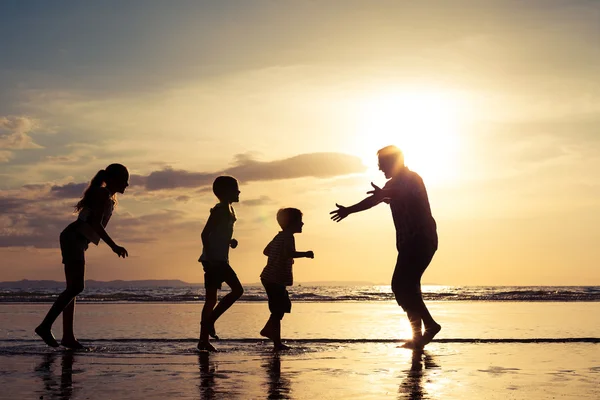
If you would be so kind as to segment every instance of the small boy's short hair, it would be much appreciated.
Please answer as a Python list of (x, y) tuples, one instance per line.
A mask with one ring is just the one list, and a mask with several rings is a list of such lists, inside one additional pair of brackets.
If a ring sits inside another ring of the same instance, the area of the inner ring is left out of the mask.
[(278, 210), (276, 218), (278, 223), (282, 229), (285, 229), (295, 222), (300, 221), (303, 215), (299, 209), (295, 208), (282, 208)]
[(397, 146), (391, 145), (380, 149), (377, 153), (379, 160), (388, 160), (392, 161), (396, 165), (404, 165), (405, 161), (403, 152)]
[(222, 199), (230, 191), (238, 186), (238, 180), (231, 176), (219, 176), (214, 180), (213, 185), (213, 192), (217, 198)]

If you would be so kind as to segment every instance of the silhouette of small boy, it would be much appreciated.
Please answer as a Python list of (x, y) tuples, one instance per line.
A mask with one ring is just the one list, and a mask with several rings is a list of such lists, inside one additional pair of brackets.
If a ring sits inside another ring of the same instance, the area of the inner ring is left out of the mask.
[(285, 313), (291, 313), (291, 303), (286, 286), (291, 286), (293, 282), (292, 266), (295, 258), (314, 258), (314, 251), (297, 252), (295, 246), (294, 234), (302, 232), (303, 224), (301, 211), (295, 208), (282, 208), (277, 213), (277, 221), (282, 229), (271, 241), (266, 247), (262, 253), (268, 257), (267, 264), (260, 275), (261, 281), (267, 293), (269, 309), (271, 313), (270, 317), (261, 331), (261, 335), (274, 341), (274, 350), (284, 350), (290, 348), (281, 342), (281, 321)]
[[(214, 325), (217, 319), (243, 295), (243, 289), (237, 275), (229, 263), (229, 248), (236, 248), (238, 244), (237, 240), (233, 238), (233, 227), (236, 220), (235, 212), (232, 206), (232, 202), (239, 202), (239, 188), (238, 181), (230, 176), (218, 176), (213, 183), (213, 191), (220, 202), (213, 207), (201, 235), (203, 246), (203, 251), (199, 261), (203, 264), (205, 287), (206, 291), (205, 302), (202, 312), (198, 350), (217, 351), (209, 342), (209, 336), (217, 338)], [(224, 282), (231, 288), (231, 292), (225, 295), (217, 305), (217, 292)]]

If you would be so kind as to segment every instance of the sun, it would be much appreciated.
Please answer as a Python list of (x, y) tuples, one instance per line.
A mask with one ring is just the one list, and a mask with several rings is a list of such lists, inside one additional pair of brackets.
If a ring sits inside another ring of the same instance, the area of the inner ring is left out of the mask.
[(458, 158), (461, 147), (459, 131), (461, 104), (459, 97), (442, 91), (414, 90), (380, 93), (361, 100), (357, 117), (359, 121), (356, 136), (356, 151), (370, 170), (377, 169), (376, 151), (386, 145), (395, 145), (404, 151), (406, 165), (421, 175), (427, 183), (442, 183), (452, 181), (458, 171)]

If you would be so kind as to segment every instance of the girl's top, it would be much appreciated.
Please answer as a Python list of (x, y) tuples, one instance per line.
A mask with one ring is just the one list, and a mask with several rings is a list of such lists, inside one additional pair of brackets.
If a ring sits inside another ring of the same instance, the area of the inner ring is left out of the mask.
[(231, 205), (224, 203), (219, 203), (210, 210), (211, 217), (216, 218), (219, 222), (210, 233), (207, 245), (209, 248), (210, 257), (206, 255), (207, 249), (203, 247), (203, 251), (198, 261), (219, 262), (229, 264), (229, 257), (228, 259), (230, 245), (233, 234), (233, 229), (236, 218), (235, 211)]
[(98, 246), (100, 239), (99, 234), (93, 229), (88, 220), (95, 210), (102, 209), (101, 226), (106, 227), (113, 213), (115, 203), (109, 191), (104, 187), (100, 187), (96, 189), (91, 189), (96, 192), (90, 194), (92, 204), (87, 206), (80, 210), (78, 217), (77, 231), (84, 236), (91, 242)]
[(292, 266), (294, 262), (292, 255), (295, 251), (295, 241), (293, 233), (281, 231), (271, 241), (264, 250), (264, 254), (268, 256), (267, 264), (259, 277), (266, 282), (279, 284), (290, 287), (293, 283), (293, 273)]

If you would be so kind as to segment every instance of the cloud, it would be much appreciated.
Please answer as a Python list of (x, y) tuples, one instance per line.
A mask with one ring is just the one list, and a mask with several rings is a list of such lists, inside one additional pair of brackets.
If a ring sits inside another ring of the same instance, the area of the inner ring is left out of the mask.
[(244, 200), (241, 205), (250, 206), (258, 206), (262, 205), (273, 204), (274, 202), (270, 197), (263, 195), (258, 198), (254, 199)]
[[(4, 192), (0, 197), (0, 208), (4, 211), (0, 218), (0, 247), (20, 247), (55, 248), (59, 246), (59, 233), (71, 222), (77, 217), (72, 213), (72, 205), (63, 199), (75, 195), (78, 184), (70, 184), (62, 186), (36, 185), (29, 185), (18, 191)], [(155, 242), (166, 234), (194, 237), (191, 233), (197, 233), (201, 228), (201, 222), (196, 218), (191, 218), (186, 212), (168, 209), (140, 215), (122, 212), (117, 208), (108, 228), (111, 236), (125, 243), (144, 243)]]
[(0, 149), (9, 149), (13, 150), (18, 149), (38, 149), (43, 147), (34, 142), (32, 138), (27, 134), (36, 127), (36, 123), (32, 120), (26, 117), (21, 116), (15, 117), (11, 116), (7, 117), (0, 117)]
[(55, 197), (62, 198), (80, 198), (87, 187), (89, 183), (69, 183), (64, 185), (55, 185), (51, 187), (51, 192)]
[(326, 178), (363, 172), (366, 170), (359, 157), (341, 153), (310, 153), (273, 161), (257, 161), (248, 154), (241, 154), (236, 156), (233, 166), (219, 172), (192, 172), (184, 170), (177, 170), (169, 167), (158, 171), (153, 171), (148, 176), (134, 175), (131, 179), (132, 185), (140, 185), (151, 191), (155, 190), (185, 188), (201, 188), (211, 185), (215, 177), (219, 175), (232, 175), (242, 182), (265, 181), (300, 178), (307, 177)]

